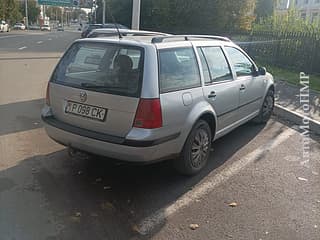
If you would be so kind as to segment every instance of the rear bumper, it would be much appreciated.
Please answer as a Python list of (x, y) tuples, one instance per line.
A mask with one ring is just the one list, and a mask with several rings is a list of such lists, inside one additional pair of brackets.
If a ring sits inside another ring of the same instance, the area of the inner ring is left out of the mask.
[(149, 141), (128, 140), (124, 138), (112, 136), (91, 131), (76, 127), (62, 122), (52, 117), (41, 117), (45, 124), (45, 128), (47, 133), (52, 139), (61, 144), (75, 148), (86, 152), (131, 162), (147, 162), (168, 159), (178, 155), (179, 151), (177, 147), (179, 144), (179, 140), (180, 132), (160, 139)]

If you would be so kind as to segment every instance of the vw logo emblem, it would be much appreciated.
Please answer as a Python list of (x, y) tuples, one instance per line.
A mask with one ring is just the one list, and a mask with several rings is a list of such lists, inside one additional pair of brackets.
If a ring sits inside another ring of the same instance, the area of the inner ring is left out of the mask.
[(80, 100), (81, 102), (85, 102), (87, 100), (87, 96), (86, 92), (80, 92)]

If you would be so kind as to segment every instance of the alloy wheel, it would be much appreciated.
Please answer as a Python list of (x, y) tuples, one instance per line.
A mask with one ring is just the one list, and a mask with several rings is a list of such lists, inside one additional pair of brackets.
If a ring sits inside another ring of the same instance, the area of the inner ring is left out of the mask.
[(193, 167), (198, 168), (202, 166), (203, 162), (207, 161), (206, 160), (209, 149), (209, 137), (207, 132), (203, 129), (199, 129), (196, 134), (193, 141), (191, 151), (191, 163)]

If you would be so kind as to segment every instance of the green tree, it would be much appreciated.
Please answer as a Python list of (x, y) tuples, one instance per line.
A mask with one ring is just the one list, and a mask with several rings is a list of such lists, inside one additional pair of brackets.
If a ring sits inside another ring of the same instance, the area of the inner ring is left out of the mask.
[[(256, 0), (175, 0), (141, 0), (141, 29), (161, 31), (176, 33), (214, 33), (238, 29), (251, 29), (252, 23), (255, 19), (254, 11)], [(110, 11), (107, 11), (107, 20), (111, 22), (110, 12), (113, 14), (117, 22), (130, 26), (131, 22), (132, 0), (107, 0)], [(98, 0), (99, 7), (97, 14), (98, 23), (102, 21), (102, 1)]]
[[(116, 22), (125, 25), (129, 27), (131, 26), (132, 6), (132, 0), (106, 0), (106, 17), (105, 22), (113, 22), (113, 20), (112, 16), (113, 16)], [(97, 17), (96, 22), (98, 23), (102, 23), (103, 11), (103, 7), (102, 0), (97, 0), (98, 9), (97, 10)]]
[(0, 1), (0, 19), (5, 19), (6, 11), (6, 2), (4, 1)]
[(17, 21), (21, 21), (22, 19), (22, 15), (19, 10), (19, 2), (16, 0), (1, 0), (0, 3), (0, 18), (7, 21), (11, 24), (15, 23)]
[[(37, 6), (37, 4), (36, 0), (27, 0), (28, 2), (28, 16), (29, 24), (31, 24), (37, 22), (38, 17), (40, 13), (40, 7)], [(25, 16), (25, 3), (23, 0), (20, 5), (20, 11), (23, 16)]]
[(46, 8), (46, 14), (50, 19), (51, 20), (56, 20), (60, 22), (62, 21), (62, 9), (61, 7), (51, 6)]
[(274, 13), (271, 17), (265, 18), (259, 21), (259, 23), (254, 24), (253, 30), (258, 31), (262, 31), (285, 32), (303, 32), (307, 33), (312, 32), (318, 32), (320, 31), (320, 27), (318, 22), (310, 23), (307, 18), (306, 20), (301, 18), (300, 15), (299, 11), (298, 11), (293, 8), (291, 8), (285, 13), (280, 14), (278, 13)]
[(74, 9), (71, 13), (71, 18), (74, 19), (80, 19), (78, 18), (82, 15), (85, 16), (87, 15), (85, 11), (81, 9)]
[(257, 19), (258, 20), (262, 18), (264, 18), (269, 17), (273, 15), (275, 1), (273, 0), (257, 0), (257, 2), (255, 12)]

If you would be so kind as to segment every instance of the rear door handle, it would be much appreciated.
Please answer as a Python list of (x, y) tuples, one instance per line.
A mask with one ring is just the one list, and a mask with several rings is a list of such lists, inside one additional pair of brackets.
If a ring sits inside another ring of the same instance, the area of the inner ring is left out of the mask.
[(246, 89), (245, 85), (243, 84), (241, 84), (240, 89), (242, 91)]
[(210, 92), (210, 94), (208, 96), (208, 98), (215, 98), (216, 96), (216, 95), (215, 91), (214, 91)]

